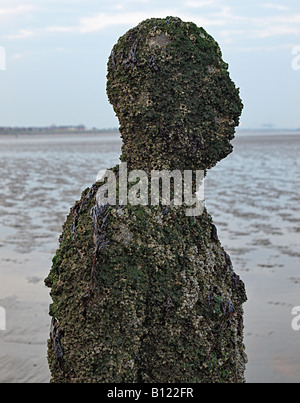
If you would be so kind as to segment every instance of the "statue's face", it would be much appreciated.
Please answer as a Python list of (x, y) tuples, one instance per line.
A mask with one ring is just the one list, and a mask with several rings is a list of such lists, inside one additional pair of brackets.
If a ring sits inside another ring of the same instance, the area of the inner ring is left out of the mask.
[[(142, 153), (141, 146), (152, 142), (162, 157), (171, 161), (170, 165), (173, 169), (210, 168), (232, 151), (231, 141), (242, 110), (242, 105), (238, 92), (230, 78), (218, 45), (204, 30), (190, 23), (184, 23), (177, 19), (164, 20), (147, 20), (123, 36), (115, 47), (110, 58), (108, 80), (108, 95), (120, 120), (121, 126), (126, 133), (126, 127), (130, 128), (134, 140), (123, 135), (124, 141), (135, 141)], [(149, 147), (155, 153), (154, 147)], [(139, 140), (139, 133), (143, 138)], [(145, 158), (149, 157), (149, 151)]]

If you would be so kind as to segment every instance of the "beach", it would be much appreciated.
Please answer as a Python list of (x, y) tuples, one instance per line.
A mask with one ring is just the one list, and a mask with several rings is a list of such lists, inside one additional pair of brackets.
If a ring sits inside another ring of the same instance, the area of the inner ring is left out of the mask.
[[(291, 132), (239, 132), (233, 142), (234, 152), (208, 172), (205, 184), (205, 204), (217, 227), (220, 240), (232, 260), (235, 271), (245, 283), (248, 299), (244, 307), (245, 337), (246, 352), (248, 356), (246, 382), (295, 383), (300, 381), (300, 333), (292, 329), (292, 308), (300, 305), (300, 209), (299, 203), (300, 163), (300, 134)], [(47, 362), (47, 342), (50, 324), (48, 309), (50, 302), (49, 291), (44, 284), (44, 278), (48, 275), (64, 221), (75, 201), (80, 199), (81, 192), (95, 182), (97, 174), (101, 169), (111, 168), (119, 162), (121, 143), (118, 133), (97, 134), (45, 134), (0, 136), (0, 171), (1, 183), (0, 206), (0, 305), (6, 310), (6, 331), (0, 331), (0, 383), (49, 383), (50, 377)]]

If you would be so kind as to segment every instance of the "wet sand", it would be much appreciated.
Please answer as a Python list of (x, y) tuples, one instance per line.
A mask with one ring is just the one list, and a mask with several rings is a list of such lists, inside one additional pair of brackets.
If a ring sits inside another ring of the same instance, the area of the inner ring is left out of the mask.
[[(247, 382), (300, 382), (300, 333), (292, 330), (292, 307), (300, 305), (300, 209), (299, 205), (300, 161), (300, 135), (284, 134), (269, 135), (240, 133), (234, 143), (234, 153), (208, 172), (205, 189), (206, 206), (217, 226), (220, 240), (232, 259), (235, 270), (245, 282), (249, 299), (245, 306), (245, 343), (249, 361), (246, 373)], [(114, 166), (118, 161), (121, 143), (117, 134), (102, 135), (68, 135), (0, 136), (0, 172), (1, 182), (0, 209), (0, 305), (6, 309), (6, 331), (0, 331), (0, 382), (11, 382), (26, 383), (49, 382), (50, 376), (47, 365), (46, 350), (50, 320), (48, 315), (49, 291), (43, 284), (43, 280), (48, 274), (57, 246), (62, 224), (70, 208), (80, 197), (81, 191), (93, 183), (99, 170)]]

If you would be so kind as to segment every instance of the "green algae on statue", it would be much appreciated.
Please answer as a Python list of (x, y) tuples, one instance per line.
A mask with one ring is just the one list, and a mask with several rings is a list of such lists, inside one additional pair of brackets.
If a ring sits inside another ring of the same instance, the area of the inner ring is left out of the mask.
[[(211, 218), (205, 208), (201, 216), (187, 217), (184, 206), (133, 206), (120, 201), (117, 205), (97, 203), (97, 193), (105, 181), (99, 181), (83, 192), (81, 199), (72, 209), (64, 225), (59, 247), (49, 275), (44, 283), (51, 288), (52, 304), (49, 309), (52, 319), (48, 351), (48, 359), (53, 382), (58, 383), (137, 383), (208, 383), (226, 383), (243, 382), (246, 359), (243, 337), (243, 303), (247, 300), (243, 281), (234, 273), (230, 258), (221, 245)], [(128, 170), (142, 170), (150, 176), (151, 170), (208, 170), (232, 151), (231, 143), (242, 109), (239, 93), (229, 76), (227, 64), (223, 61), (219, 45), (203, 29), (174, 17), (162, 19), (148, 19), (127, 32), (114, 47), (108, 61), (107, 93), (120, 122), (120, 130), (123, 141), (121, 161), (128, 163)], [(117, 175), (118, 166), (112, 169)]]

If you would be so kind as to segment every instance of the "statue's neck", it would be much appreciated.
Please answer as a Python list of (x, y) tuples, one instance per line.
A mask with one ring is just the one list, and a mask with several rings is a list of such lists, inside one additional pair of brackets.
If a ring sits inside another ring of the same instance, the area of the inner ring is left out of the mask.
[[(182, 132), (170, 129), (166, 134), (162, 129), (157, 129), (155, 133), (147, 132), (133, 125), (121, 126), (120, 130), (123, 141), (122, 148), (122, 154), (120, 158), (121, 162), (126, 162), (129, 170), (144, 170), (150, 177), (152, 170), (164, 170), (171, 171), (178, 170), (182, 172), (189, 170), (195, 171), (203, 169), (200, 165), (195, 154), (193, 157), (193, 146), (187, 139), (186, 146), (181, 146), (179, 139)], [(160, 123), (158, 122), (158, 128)], [(142, 122), (140, 125), (143, 126)]]

